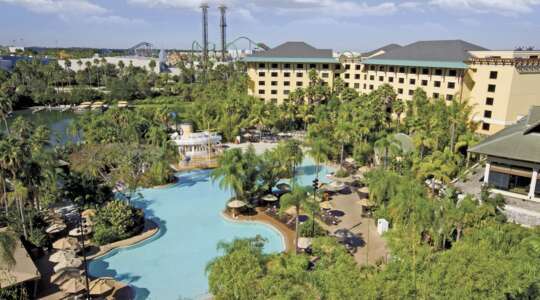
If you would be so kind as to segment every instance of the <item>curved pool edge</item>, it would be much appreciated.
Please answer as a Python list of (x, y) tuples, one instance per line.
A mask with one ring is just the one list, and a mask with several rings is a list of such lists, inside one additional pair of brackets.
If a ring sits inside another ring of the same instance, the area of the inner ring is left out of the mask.
[(287, 233), (283, 232), (281, 229), (270, 222), (265, 220), (259, 219), (254, 220), (250, 219), (235, 219), (226, 214), (225, 212), (221, 211), (220, 214), (222, 218), (226, 221), (231, 223), (244, 224), (258, 224), (263, 225), (275, 232), (278, 233), (281, 238), (283, 248), (282, 252), (289, 252), (292, 250), (290, 246), (295, 241), (290, 241)]
[[(155, 222), (150, 219), (145, 219), (145, 228), (147, 228), (147, 224), (152, 224), (153, 227), (146, 231), (140, 234), (127, 239), (122, 240), (103, 246), (107, 249), (102, 249), (96, 254), (87, 258), (89, 263), (93, 260), (102, 258), (109, 254), (113, 251), (118, 250), (125, 249), (136, 246), (140, 244), (148, 241), (156, 236), (160, 233), (161, 229), (158, 223)], [(130, 239), (134, 240), (126, 244), (122, 244)]]

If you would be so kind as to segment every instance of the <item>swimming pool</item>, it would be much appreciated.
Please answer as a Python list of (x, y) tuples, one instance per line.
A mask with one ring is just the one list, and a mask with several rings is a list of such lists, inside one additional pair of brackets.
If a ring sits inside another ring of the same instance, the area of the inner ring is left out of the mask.
[[(194, 171), (176, 174), (179, 179), (178, 184), (162, 189), (146, 189), (141, 191), (143, 197), (133, 201), (134, 205), (144, 209), (147, 217), (157, 222), (160, 226), (160, 232), (148, 240), (130, 247), (114, 250), (104, 256), (89, 263), (89, 273), (93, 276), (108, 276), (129, 284), (134, 288), (137, 299), (201, 299), (208, 295), (208, 287), (205, 269), (207, 263), (220, 254), (216, 248), (218, 241), (231, 241), (235, 238), (253, 237), (260, 235), (268, 240), (264, 250), (269, 253), (283, 251), (285, 247), (282, 235), (273, 227), (259, 223), (241, 223), (229, 221), (220, 216), (230, 193), (219, 188), (217, 182), (213, 184), (209, 177), (210, 171)], [(315, 168), (310, 160), (306, 160), (302, 167), (298, 168), (298, 182), (303, 185), (310, 185), (315, 175)], [(322, 180), (329, 171), (324, 167), (320, 174)]]

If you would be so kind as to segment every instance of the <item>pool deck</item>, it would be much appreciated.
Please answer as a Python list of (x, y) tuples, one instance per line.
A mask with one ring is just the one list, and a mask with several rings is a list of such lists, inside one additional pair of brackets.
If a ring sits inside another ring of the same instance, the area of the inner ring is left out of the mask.
[(280, 232), (284, 239), (285, 245), (285, 252), (295, 252), (295, 232), (287, 227), (286, 225), (271, 217), (264, 213), (264, 208), (256, 208), (256, 214), (252, 215), (240, 215), (234, 218), (228, 213), (224, 212), (222, 215), (232, 221), (239, 222), (245, 221), (248, 222), (258, 222), (266, 224), (271, 226)]
[[(38, 299), (47, 300), (52, 300), (63, 299), (68, 295), (60, 290), (57, 285), (51, 283), (50, 279), (54, 272), (53, 268), (55, 264), (49, 261), (49, 257), (53, 253), (49, 253), (41, 258), (36, 262), (42, 276), (39, 285)], [(94, 253), (88, 255), (86, 259), (90, 260), (102, 256), (117, 248), (122, 248), (134, 245), (150, 238), (160, 231), (157, 224), (150, 220), (146, 219), (144, 229), (140, 234), (130, 238), (113, 243), (94, 248)], [(111, 297), (106, 299), (134, 299), (134, 294), (129, 285), (118, 281), (114, 281), (115, 290), (110, 293)], [(95, 278), (89, 277), (90, 281)]]

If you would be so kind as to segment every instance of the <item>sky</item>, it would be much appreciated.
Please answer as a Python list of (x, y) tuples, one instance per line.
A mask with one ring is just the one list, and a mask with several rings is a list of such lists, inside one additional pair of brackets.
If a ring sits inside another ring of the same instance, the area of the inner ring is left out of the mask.
[[(219, 5), (225, 3), (228, 7), (228, 39), (245, 36), (273, 47), (287, 41), (304, 41), (320, 48), (331, 48), (335, 50), (366, 51), (391, 43), (407, 44), (420, 40), (449, 39), (462, 39), (492, 49), (513, 49), (518, 46), (533, 46), (540, 50), (540, 0), (293, 0), (208, 0), (209, 12), (210, 41), (219, 44)], [(152, 43), (157, 48), (190, 49), (194, 40), (201, 41), (201, 26), (200, 0), (0, 0), (0, 45), (42, 46), (114, 48), (128, 48), (142, 41)], [(246, 42), (240, 42), (235, 45), (239, 49), (249, 47)]]

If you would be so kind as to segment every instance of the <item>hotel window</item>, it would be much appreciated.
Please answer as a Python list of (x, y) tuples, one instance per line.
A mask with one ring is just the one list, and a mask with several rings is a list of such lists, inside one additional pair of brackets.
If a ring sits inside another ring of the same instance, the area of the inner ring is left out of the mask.
[(261, 89), (257, 92), (261, 95), (264, 95), (265, 94), (265, 90)]
[(257, 83), (261, 86), (264, 86), (265, 85), (265, 81), (259, 81), (259, 83)]
[(302, 87), (303, 86), (303, 82), (296, 82), (296, 86), (298, 87)]
[(278, 84), (278, 82), (276, 81), (272, 81), (271, 84), (273, 86), (277, 86)]
[(454, 89), (455, 87), (455, 83), (453, 82), (448, 82), (448, 89)]
[(394, 82), (394, 78), (393, 77), (389, 77), (388, 80), (391, 84), (392, 83)]
[(259, 63), (259, 68), (264, 68), (267, 66), (263, 63)]
[(349, 79), (350, 78), (350, 74), (349, 73), (345, 73), (344, 75), (345, 79)]
[(355, 89), (359, 89), (360, 88), (360, 84), (358, 83), (354, 83), (354, 87)]
[(416, 80), (414, 79), (410, 79), (409, 83), (411, 84), (409, 85), (415, 85), (416, 84)]
[(405, 73), (405, 68), (403, 67), (399, 67), (399, 73)]
[(360, 74), (355, 74), (355, 79), (359, 80), (360, 78)]
[(538, 55), (532, 55), (528, 58), (533, 59), (538, 59), (539, 58)]
[(370, 80), (374, 80), (374, 78), (375, 80), (374, 75), (370, 75)]
[(296, 72), (296, 77), (300, 77), (299, 78), (303, 77), (303, 73), (298, 72), (297, 74)]
[(487, 99), (486, 97), (486, 101), (485, 104), (489, 106), (492, 106), (494, 103), (494, 98), (490, 97), (488, 97)]
[(492, 111), (488, 110), (485, 110), (484, 113), (484, 118), (488, 118), (488, 119), (492, 117)]
[(434, 87), (438, 87), (437, 88), (441, 87), (441, 82), (439, 81), (435, 81), (434, 83)]
[(444, 75), (443, 74), (443, 73), (442, 69), (435, 69), (435, 75), (440, 76)]
[(275, 69), (276, 68), (278, 68), (278, 64), (274, 63), (270, 66)]
[(298, 69), (303, 69), (304, 67), (304, 65), (302, 64), (297, 64), (296, 67)]
[(398, 81), (401, 85), (402, 84), (404, 83), (404, 78), (399, 78)]
[(357, 70), (361, 70), (361, 65), (355, 65), (355, 69)]
[(414, 90), (409, 90), (408, 93), (411, 97), (412, 96), (414, 95)]
[(271, 77), (278, 77), (278, 73), (276, 72), (272, 72), (271, 75)]
[(379, 71), (384, 71), (385, 67), (383, 66), (379, 66)]
[(341, 65), (340, 64), (336, 64), (335, 66), (335, 70), (340, 70), (341, 69)]
[(374, 88), (373, 84), (372, 86), (371, 84), (369, 87), (370, 90), (373, 90)]
[(373, 65), (371, 65), (370, 68), (371, 71), (374, 71), (375, 70), (375, 66)]
[(451, 94), (447, 95), (446, 96), (446, 100), (448, 101), (452, 101), (453, 99), (453, 95), (449, 95)]
[(263, 98), (259, 98), (259, 100), (264, 101), (266, 100)]
[(491, 84), (489, 85), (488, 86), (488, 92), (491, 92), (492, 93), (496, 91), (496, 85)]
[(391, 66), (390, 68), (389, 66), (389, 72), (395, 72), (395, 67)]
[(403, 89), (401, 88), (398, 89), (398, 94), (403, 94)]
[(290, 72), (284, 72), (284, 77), (288, 77), (286, 78), (290, 77)]
[[(345, 87), (349, 88), (347, 87), (349, 87), (349, 83), (345, 83)], [(323, 85), (325, 85), (325, 82), (323, 82)]]
[(284, 64), (284, 69), (290, 69), (291, 65), (289, 64)]
[(384, 81), (384, 76), (379, 76), (379, 81), (382, 81), (380, 82)]
[(346, 64), (345, 66), (345, 70), (349, 70), (350, 68), (350, 64)]
[(266, 76), (265, 75), (265, 72), (259, 72), (259, 76), (262, 77)]
[(439, 93), (433, 93), (433, 97), (434, 99), (438, 99), (439, 97)]
[(284, 81), (284, 86), (290, 86), (290, 82), (288, 81)]
[(323, 78), (328, 78), (329, 76), (329, 74), (327, 73), (322, 73), (321, 76)]
[(289, 95), (290, 91), (288, 90), (284, 90), (284, 94), (287, 95)]
[(315, 69), (316, 68), (316, 64), (310, 64), (309, 67), (311, 69)]
[(363, 89), (366, 89), (367, 87), (367, 85), (365, 84), (363, 84)]
[(276, 98), (272, 98), (271, 101), (271, 103), (276, 104), (277, 104), (277, 99)]
[(498, 72), (496, 71), (491, 71), (490, 74), (490, 79), (497, 79), (498, 75)]
[(490, 124), (488, 123), (484, 123), (486, 122), (482, 123), (482, 130), (487, 131), (491, 130), (490, 129)]
[(456, 77), (457, 75), (457, 71), (455, 70), (449, 70), (449, 74), (448, 75), (452, 77)]
[(334, 73), (334, 78), (338, 78), (340, 75), (340, 73)]
[(329, 65), (327, 64), (323, 64), (322, 67), (325, 71), (326, 70), (329, 68)]
[(271, 94), (274, 95), (278, 94), (277, 93), (277, 90), (271, 90)]
[(427, 86), (428, 84), (428, 80), (422, 80), (421, 83), (422, 86)]
[(422, 74), (425, 75), (429, 75), (429, 69), (427, 68), (423, 68), (422, 70)]
[(415, 68), (410, 68), (410, 73), (415, 74), (417, 73), (417, 69)]

